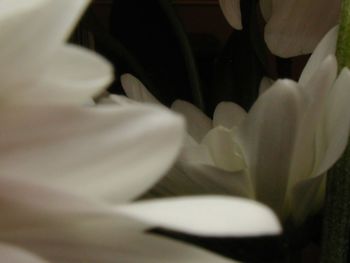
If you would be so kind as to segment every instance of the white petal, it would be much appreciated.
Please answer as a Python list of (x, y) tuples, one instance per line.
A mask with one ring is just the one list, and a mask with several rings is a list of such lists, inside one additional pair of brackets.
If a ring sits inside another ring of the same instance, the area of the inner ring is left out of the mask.
[(240, 127), (237, 139), (245, 157), (249, 174), (256, 192), (256, 198), (261, 201), (273, 207), (275, 211), (281, 214), (287, 188), (291, 160), (293, 152), (295, 140), (301, 113), (301, 102), (302, 98), (296, 83), (288, 80), (279, 80), (267, 91), (259, 97), (257, 101), (253, 106), (242, 126)]
[(318, 45), (311, 56), (303, 70), (301, 75), (299, 79), (299, 83), (303, 85), (306, 85), (313, 75), (318, 69), (321, 63), (330, 55), (335, 55), (336, 47), (338, 32), (338, 26), (337, 26), (333, 28), (324, 36), (324, 37)]
[(155, 183), (170, 167), (180, 150), (183, 134), (183, 123), (182, 119), (165, 110), (148, 106), (139, 106), (85, 108), (61, 107), (18, 107), (2, 108), (0, 115), (0, 121), (2, 125), (0, 141), (0, 161), (1, 171), (5, 174), (12, 174), (50, 183), (76, 193), (102, 197), (119, 201), (136, 197)]
[(317, 174), (321, 174), (325, 172), (339, 159), (346, 147), (348, 142), (350, 126), (350, 104), (348, 99), (350, 98), (350, 89), (349, 85), (350, 81), (350, 71), (346, 68), (344, 68), (341, 73), (334, 85), (329, 96), (329, 104), (328, 104), (325, 127), (326, 131), (326, 150), (324, 155), (318, 168)]
[(0, 18), (2, 29), (0, 35), (1, 48), (0, 59), (2, 86), (3, 91), (20, 88), (24, 86), (29, 86), (44, 72), (47, 65), (47, 60), (63, 42), (68, 36), (87, 5), (89, 1), (85, 0), (66, 0), (54, 1), (50, 0), (36, 1), (30, 0), (31, 5), (23, 1), (2, 1), (1, 5), (11, 5), (4, 8), (12, 11)]
[(212, 120), (208, 117), (199, 109), (190, 103), (180, 100), (176, 100), (172, 105), (171, 109), (183, 115), (185, 118), (187, 122), (187, 130), (190, 135), (198, 142), (200, 142), (212, 127)]
[(271, 79), (266, 77), (263, 77), (260, 83), (259, 90), (259, 95), (263, 94), (266, 90), (267, 90), (274, 84), (274, 80)]
[(215, 236), (219, 237), (230, 236), (255, 236), (280, 233), (281, 229), (278, 221), (276, 217), (270, 209), (258, 203), (248, 199), (213, 196), (202, 196), (200, 197), (182, 197), (170, 199), (160, 199), (156, 201), (145, 201), (119, 207), (118, 211), (123, 214), (130, 217), (152, 225), (192, 234), (204, 236)]
[(0, 244), (0, 257), (2, 262), (7, 263), (48, 263), (47, 261), (42, 259), (35, 255), (34, 255), (28, 251), (25, 251), (24, 249), (7, 244), (1, 243)]
[(282, 57), (289, 57), (311, 53), (325, 34), (334, 26), (338, 23), (340, 8), (340, 0), (331, 1), (327, 0), (273, 0), (272, 11), (272, 15), (265, 28), (265, 39), (268, 46), (273, 53)]
[(31, 250), (44, 257), (53, 263), (114, 263), (118, 262), (129, 263), (176, 263), (180, 262), (187, 263), (233, 263), (234, 261), (213, 254), (204, 250), (167, 239), (144, 233), (132, 231), (125, 232), (124, 229), (116, 228), (113, 222), (102, 222), (95, 224), (84, 224), (68, 226), (62, 229), (49, 228), (30, 231), (25, 231), (8, 234), (8, 237), (4, 235), (3, 236), (13, 242)]
[(161, 104), (147, 89), (137, 78), (130, 74), (123, 74), (121, 77), (121, 83), (124, 90), (128, 97), (134, 100), (141, 102), (145, 102), (162, 105)]
[(89, 51), (79, 47), (71, 45), (62, 45), (50, 60), (47, 66), (47, 70), (43, 74), (39, 83), (32, 87), (26, 89), (19, 93), (15, 89), (11, 102), (21, 103), (25, 102), (44, 103), (55, 102), (75, 104), (80, 104), (80, 105), (99, 94), (109, 85), (113, 78), (113, 67), (103, 58)]
[(235, 132), (227, 129), (221, 126), (220, 126), (211, 130), (205, 137), (202, 142), (202, 145), (206, 145), (216, 166), (221, 169), (232, 172), (242, 170), (245, 168), (245, 164), (240, 148), (234, 140)]
[(307, 216), (311, 215), (317, 212), (322, 206), (324, 200), (325, 188), (325, 175), (324, 175), (304, 180), (295, 185), (292, 191), (292, 197), (291, 210), (293, 220), (299, 225), (303, 223)]
[(334, 56), (329, 56), (320, 66), (318, 70), (309, 81), (302, 89), (306, 104), (304, 110), (299, 132), (295, 147), (295, 155), (293, 159), (293, 164), (291, 174), (294, 176), (290, 178), (290, 187), (299, 180), (307, 178), (316, 172), (317, 167), (315, 167), (317, 158), (315, 152), (317, 145), (315, 147), (316, 139), (316, 134), (319, 124), (322, 120), (328, 95), (336, 77), (337, 71), (337, 64)]
[(239, 125), (245, 118), (247, 114), (245, 110), (237, 104), (230, 102), (220, 102), (215, 109), (213, 117), (213, 125), (214, 127), (219, 126), (223, 126), (229, 129)]
[(148, 193), (147, 197), (165, 197), (191, 195), (213, 194), (230, 195), (252, 198), (253, 196), (247, 176), (243, 171), (237, 172), (228, 172), (211, 165), (195, 163), (178, 162), (172, 170)]
[(240, 0), (219, 0), (220, 6), (225, 17), (228, 22), (233, 28), (238, 29), (242, 29), (241, 15), (240, 4)]
[(270, 19), (270, 18), (272, 14), (272, 0), (260, 0), (259, 4), (260, 6), (261, 12), (266, 22), (267, 21)]

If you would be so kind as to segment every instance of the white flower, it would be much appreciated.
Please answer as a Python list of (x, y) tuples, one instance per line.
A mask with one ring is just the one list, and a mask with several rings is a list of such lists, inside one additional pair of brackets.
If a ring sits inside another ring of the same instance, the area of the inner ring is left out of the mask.
[[(171, 108), (181, 113), (187, 118), (189, 136), (182, 153), (175, 167), (168, 175), (152, 192), (157, 195), (180, 195), (204, 193), (218, 193), (243, 196), (257, 200), (269, 205), (284, 219), (291, 216), (298, 223), (302, 222), (309, 214), (315, 212), (323, 201), (323, 192), (325, 173), (341, 155), (347, 144), (350, 121), (350, 105), (347, 100), (350, 96), (350, 72), (345, 68), (337, 79), (337, 64), (334, 56), (337, 36), (337, 27), (328, 33), (312, 55), (302, 74), (298, 83), (290, 80), (280, 80), (262, 93), (248, 114), (239, 106), (230, 102), (223, 102), (218, 105), (211, 120), (193, 105), (182, 101), (176, 101)], [(154, 101), (154, 99), (138, 80), (126, 74), (121, 81), (128, 96), (139, 100)]]
[[(325, 34), (329, 30), (338, 23), (340, 8), (340, 0), (331, 1), (327, 0), (260, 0), (259, 2), (261, 10), (266, 22), (265, 31), (265, 39), (268, 46), (272, 53), (282, 57), (289, 57), (311, 53)], [(237, 29), (242, 29), (241, 23), (240, 0), (220, 0), (220, 5), (227, 20), (231, 26)]]
[[(183, 136), (183, 119), (159, 107), (137, 105), (80, 107), (102, 91), (112, 78), (112, 68), (104, 59), (80, 48), (65, 44), (66, 38), (88, 2), (83, 0), (2, 0), (0, 4), (0, 39), (2, 44), (0, 50), (1, 79), (0, 86), (0, 150), (0, 200), (1, 204), (0, 233), (0, 259), (5, 262), (28, 263), (43, 263), (47, 262), (68, 263), (86, 262), (93, 263), (122, 262), (233, 262), (204, 251), (143, 232), (148, 229), (157, 226), (205, 236), (248, 235), (278, 233), (281, 227), (270, 210), (251, 201), (221, 197), (185, 198), (127, 204), (147, 190), (167, 171), (179, 152)], [(208, 209), (214, 212), (208, 216), (204, 214)]]

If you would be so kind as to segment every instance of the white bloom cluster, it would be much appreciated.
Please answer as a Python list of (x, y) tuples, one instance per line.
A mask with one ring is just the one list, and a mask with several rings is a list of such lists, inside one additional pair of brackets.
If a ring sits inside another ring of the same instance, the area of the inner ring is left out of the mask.
[[(84, 106), (105, 88), (113, 78), (111, 65), (100, 56), (65, 42), (89, 1), (85, 0), (0, 0), (0, 123), (0, 204), (0, 254), (1, 262), (32, 263), (53, 262), (57, 263), (160, 262), (233, 262), (199, 249), (143, 232), (155, 226), (169, 228), (194, 234), (222, 236), (277, 233), (281, 230), (276, 218), (269, 209), (251, 201), (221, 197), (186, 198), (127, 204), (147, 190), (168, 170), (179, 152), (183, 138), (184, 123), (181, 117), (159, 107), (139, 105), (112, 105)], [(209, 217), (204, 216), (208, 210), (213, 211)]]

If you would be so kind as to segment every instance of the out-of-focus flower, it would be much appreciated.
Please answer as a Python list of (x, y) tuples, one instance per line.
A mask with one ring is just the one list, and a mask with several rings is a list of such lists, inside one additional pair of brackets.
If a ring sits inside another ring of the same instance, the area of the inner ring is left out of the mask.
[(46, 104), (50, 103), (79, 104), (90, 101), (92, 97), (103, 91), (112, 79), (113, 68), (101, 57), (82, 48), (65, 42), (88, 3), (86, 0), (62, 0), (58, 1), (40, 0), (5, 0), (0, 2), (0, 22), (1, 26), (0, 39), (1, 43), (0, 56), (0, 70), (1, 87), (0, 91), (1, 105), (8, 104)]
[[(331, 1), (327, 0), (259, 0), (261, 11), (266, 22), (265, 31), (265, 39), (268, 46), (272, 53), (282, 57), (289, 57), (311, 53), (325, 34), (329, 30), (338, 23), (340, 8), (340, 0)], [(242, 29), (241, 23), (240, 0), (220, 0), (220, 5), (227, 20), (231, 26), (237, 29)]]
[[(221, 236), (279, 233), (280, 227), (275, 217), (269, 209), (250, 201), (220, 197), (187, 198), (127, 204), (148, 189), (167, 171), (179, 152), (183, 136), (183, 119), (159, 107), (135, 105), (84, 107), (80, 105), (88, 102), (108, 85), (112, 77), (112, 68), (104, 59), (80, 48), (68, 45), (64, 41), (88, 2), (84, 0), (0, 0), (1, 77), (0, 88), (0, 134), (0, 200), (1, 204), (0, 233), (0, 257), (3, 262), (34, 263), (55, 262), (59, 263), (82, 262), (100, 263), (119, 262), (233, 262), (204, 251), (143, 232), (156, 225), (193, 234)], [(207, 209), (214, 212), (206, 216)]]
[[(218, 105), (211, 120), (193, 105), (182, 101), (176, 101), (171, 108), (186, 116), (188, 124), (188, 135), (187, 142), (175, 167), (168, 175), (153, 191), (153, 195), (181, 195), (205, 193), (219, 193), (242, 196), (261, 201), (271, 207), (284, 219), (292, 216), (296, 222), (301, 222), (311, 213), (316, 212), (323, 200), (323, 185), (326, 172), (341, 155), (347, 144), (350, 121), (350, 106), (346, 99), (350, 97), (350, 72), (345, 68), (337, 79), (337, 65), (334, 55), (337, 36), (337, 27), (328, 33), (312, 55), (302, 74), (298, 83), (290, 80), (280, 80), (264, 91), (248, 113), (236, 104), (229, 102), (223, 102)], [(125, 75), (122, 80), (123, 86), (130, 98), (146, 101), (156, 101), (139, 81), (129, 75)], [(266, 86), (266, 79), (262, 86)]]

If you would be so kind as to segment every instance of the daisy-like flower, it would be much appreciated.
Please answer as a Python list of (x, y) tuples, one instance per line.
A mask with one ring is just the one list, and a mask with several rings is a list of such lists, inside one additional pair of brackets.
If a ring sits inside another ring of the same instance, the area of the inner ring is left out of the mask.
[[(236, 104), (229, 102), (223, 102), (218, 105), (211, 120), (192, 104), (178, 100), (171, 107), (186, 116), (188, 124), (188, 135), (187, 142), (176, 165), (164, 180), (153, 189), (153, 195), (183, 195), (205, 193), (218, 193), (242, 196), (260, 201), (270, 206), (284, 219), (292, 217), (299, 224), (309, 215), (319, 208), (323, 200), (325, 175), (327, 171), (341, 155), (347, 144), (350, 121), (350, 106), (347, 100), (350, 96), (350, 72), (345, 68), (337, 79), (337, 64), (334, 56), (338, 29), (334, 28), (326, 35), (309, 60), (298, 82), (290, 80), (278, 80), (260, 96), (248, 114)], [(126, 74), (122, 79), (123, 86), (128, 96), (137, 100), (154, 102), (155, 98), (146, 90), (138, 80)]]
[[(282, 57), (289, 57), (311, 53), (325, 34), (334, 26), (338, 23), (340, 8), (340, 0), (336, 0), (332, 1), (328, 0), (260, 0), (259, 2), (262, 14), (266, 22), (265, 31), (265, 40), (270, 50), (275, 54)], [(227, 20), (231, 26), (237, 29), (242, 29), (240, 6), (240, 0), (219, 0), (221, 8)]]
[[(134, 105), (82, 107), (108, 85), (112, 78), (112, 66), (102, 58), (85, 50), (65, 43), (65, 39), (89, 2), (84, 0), (2, 0), (0, 4), (1, 74), (0, 139), (0, 201), (1, 205), (0, 234), (0, 257), (3, 262), (30, 263), (55, 262), (59, 263), (96, 262), (232, 262), (204, 251), (143, 232), (148, 229), (157, 226), (199, 235), (212, 235), (216, 236), (278, 233), (280, 229), (278, 222), (270, 210), (256, 203), (245, 200), (220, 197), (186, 198), (127, 204), (152, 186), (167, 171), (179, 152), (183, 135), (183, 119), (159, 107)], [(206, 215), (208, 209), (214, 212)]]

